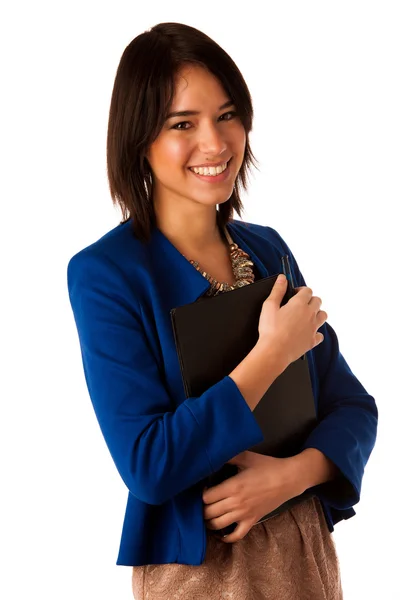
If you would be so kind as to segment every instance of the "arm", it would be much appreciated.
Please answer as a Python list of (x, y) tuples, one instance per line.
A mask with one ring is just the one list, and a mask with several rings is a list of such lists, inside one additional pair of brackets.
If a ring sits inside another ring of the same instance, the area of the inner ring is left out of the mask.
[(89, 393), (99, 425), (113, 460), (123, 480), (131, 493), (144, 502), (151, 504), (160, 504), (205, 478), (222, 467), (229, 459), (263, 440), (262, 433), (248, 405), (233, 379), (227, 376), (199, 397), (190, 397), (177, 407), (164, 385), (144, 329), (140, 308), (131, 286), (117, 266), (105, 256), (83, 251), (71, 258), (68, 267), (68, 289), (79, 338), (84, 372)]
[[(332, 327), (326, 322), (319, 330), (324, 336), (324, 341), (308, 353), (310, 367), (315, 367), (319, 383), (319, 392), (317, 400), (318, 412), (318, 425), (311, 433), (304, 445), (304, 449), (313, 448), (318, 450), (337, 467), (340, 476), (322, 485), (318, 491), (332, 507), (339, 509), (348, 508), (359, 502), (364, 469), (375, 443), (377, 432), (377, 422), (378, 414), (375, 401), (352, 372), (339, 349), (338, 337)], [(275, 230), (272, 230), (279, 244), (289, 256), (296, 286), (305, 286), (306, 284), (295, 259), (287, 245)]]

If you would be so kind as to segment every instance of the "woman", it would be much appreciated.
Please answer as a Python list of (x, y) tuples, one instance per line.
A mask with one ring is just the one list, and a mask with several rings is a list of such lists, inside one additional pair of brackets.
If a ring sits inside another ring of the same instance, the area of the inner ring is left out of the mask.
[[(319, 298), (312, 295), (287, 244), (273, 228), (234, 220), (233, 211), (241, 214), (240, 186), (246, 187), (248, 169), (254, 160), (249, 143), (253, 114), (250, 93), (235, 63), (215, 42), (194, 28), (174, 23), (162, 23), (135, 38), (125, 49), (118, 68), (111, 101), (107, 145), (108, 174), (112, 199), (122, 208), (123, 222), (74, 256), (68, 266), (69, 293), (80, 341), (85, 377), (98, 422), (116, 466), (129, 491), (117, 564), (133, 566), (132, 583), (135, 599), (201, 598), (337, 600), (342, 597), (339, 567), (331, 533), (335, 524), (354, 515), (353, 507), (359, 500), (363, 471), (375, 442), (378, 415), (375, 402), (351, 371), (340, 352), (336, 335), (328, 323)], [(170, 309), (205, 297), (230, 291), (279, 272), (281, 254), (288, 254), (298, 293), (280, 309), (288, 281), (276, 282), (260, 313), (259, 340), (247, 357), (229, 374), (199, 397), (185, 398), (170, 318)], [(306, 352), (318, 411), (318, 424), (298, 455), (284, 459), (263, 456), (246, 450), (262, 440), (252, 411), (273, 381), (288, 365)], [(309, 488), (315, 495), (263, 523), (256, 523), (264, 515)], [(205, 479), (229, 462), (239, 467), (238, 474), (206, 490)], [(215, 531), (237, 522), (234, 532), (221, 539)]]

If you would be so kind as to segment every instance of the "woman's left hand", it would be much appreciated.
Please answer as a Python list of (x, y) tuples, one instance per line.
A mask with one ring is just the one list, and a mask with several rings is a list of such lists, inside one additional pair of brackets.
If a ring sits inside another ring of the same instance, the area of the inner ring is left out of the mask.
[(278, 507), (284, 502), (304, 492), (305, 488), (291, 458), (275, 458), (248, 451), (244, 451), (227, 462), (239, 466), (238, 474), (224, 481), (218, 485), (207, 489), (203, 492), (204, 514), (207, 528), (213, 530), (221, 529), (235, 522), (239, 523), (234, 532), (221, 539), (225, 542), (232, 543), (242, 539), (259, 519)]

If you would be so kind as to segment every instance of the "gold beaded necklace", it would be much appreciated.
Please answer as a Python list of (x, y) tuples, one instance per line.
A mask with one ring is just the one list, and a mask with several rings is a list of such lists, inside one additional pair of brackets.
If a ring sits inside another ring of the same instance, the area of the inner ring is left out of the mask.
[(211, 286), (205, 295), (208, 296), (212, 296), (239, 288), (254, 282), (255, 276), (253, 270), (254, 263), (250, 260), (250, 256), (240, 248), (238, 246), (231, 237), (225, 225), (223, 228), (224, 233), (229, 245), (230, 253), (230, 258), (234, 275), (236, 279), (236, 283), (232, 286), (226, 282), (219, 282), (205, 271), (202, 270), (198, 261), (190, 260), (190, 262), (211, 284)]

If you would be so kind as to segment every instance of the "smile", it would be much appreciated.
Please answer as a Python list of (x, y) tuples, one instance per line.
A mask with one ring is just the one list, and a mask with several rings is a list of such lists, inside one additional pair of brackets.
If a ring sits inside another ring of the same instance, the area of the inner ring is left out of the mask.
[(190, 167), (190, 171), (191, 170), (196, 173), (202, 175), (214, 176), (219, 174), (223, 172), (227, 167), (229, 160), (228, 162), (221, 164), (223, 165), (219, 165), (216, 167)]
[(218, 166), (219, 167), (190, 167), (189, 170), (198, 178), (206, 182), (213, 182), (217, 183), (226, 179), (227, 179), (230, 173), (230, 165), (232, 158), (228, 162)]

